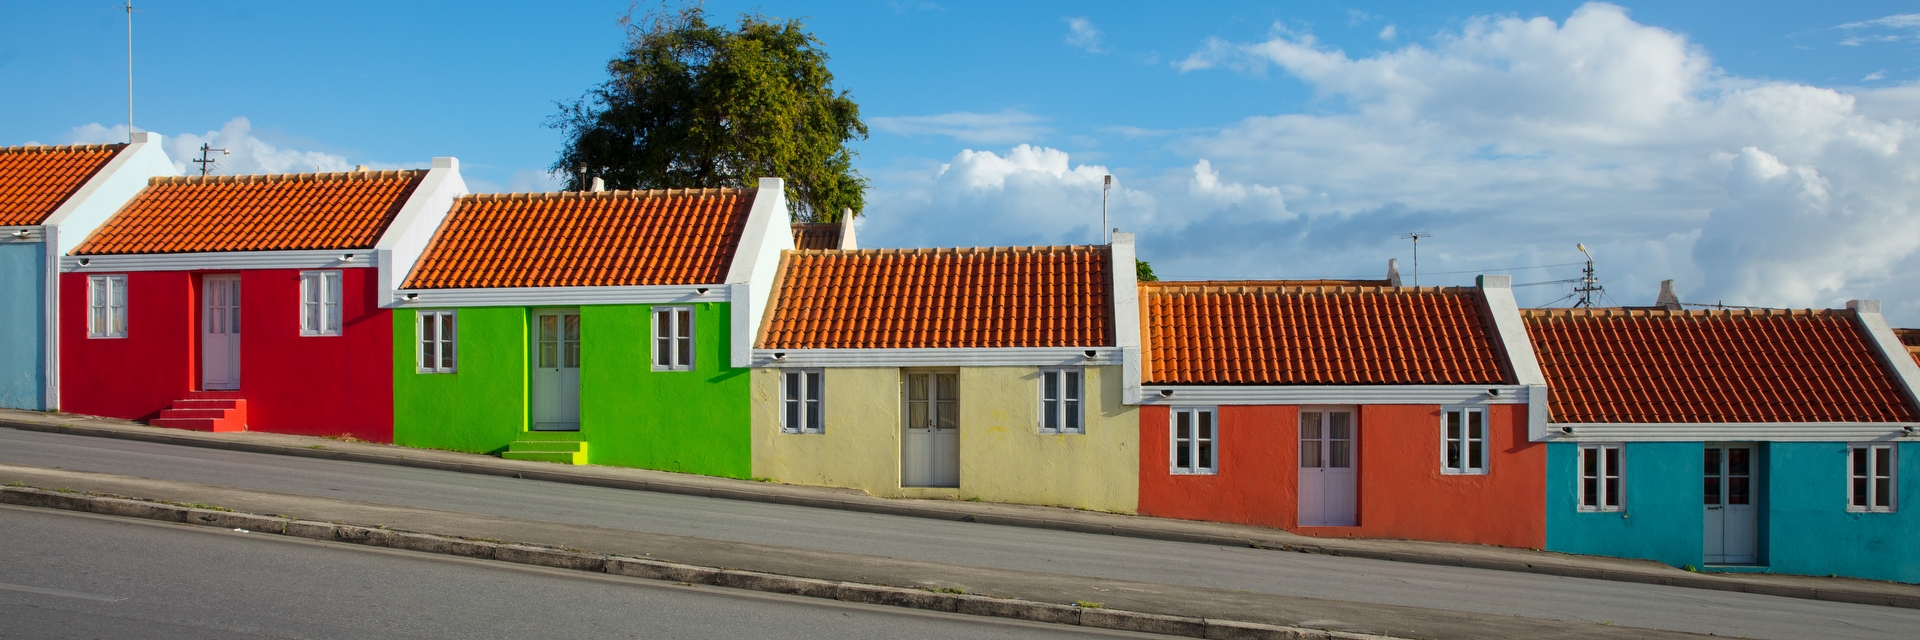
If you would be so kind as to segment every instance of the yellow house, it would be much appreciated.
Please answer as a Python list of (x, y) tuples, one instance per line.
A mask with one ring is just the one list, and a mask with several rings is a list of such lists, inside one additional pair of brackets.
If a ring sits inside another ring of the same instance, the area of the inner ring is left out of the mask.
[(1123, 403), (1123, 350), (1138, 349), (1139, 321), (1137, 310), (1132, 234), (1116, 234), (1110, 246), (846, 250), (797, 250), (784, 253), (752, 356), (753, 475), (773, 481), (861, 489), (877, 496), (943, 498), (1060, 506), (1127, 513), (1136, 511), (1139, 455), (1137, 408)]

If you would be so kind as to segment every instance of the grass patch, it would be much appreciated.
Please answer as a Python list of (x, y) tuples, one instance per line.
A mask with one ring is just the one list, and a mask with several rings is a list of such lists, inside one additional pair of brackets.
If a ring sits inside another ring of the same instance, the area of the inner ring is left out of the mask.
[(316, 444), (314, 445), (308, 445), (306, 448), (314, 450), (324, 450), (327, 448), (323, 445)]
[(4, 486), (11, 487), (24, 487), (28, 486), (24, 483), (15, 481), (17, 482), (9, 482)]
[(60, 493), (69, 494), (79, 493), (80, 491), (69, 488), (62, 487), (53, 490)]
[(1076, 600), (1073, 604), (1077, 607), (1091, 609), (1099, 609), (1104, 608), (1104, 604), (1099, 602), (1094, 602), (1086, 600)]

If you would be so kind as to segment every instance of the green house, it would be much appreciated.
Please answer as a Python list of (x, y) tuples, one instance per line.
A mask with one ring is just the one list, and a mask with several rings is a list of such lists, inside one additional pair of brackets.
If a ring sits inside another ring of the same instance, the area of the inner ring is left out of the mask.
[(754, 189), (709, 189), (468, 195), (459, 198), (394, 296), (394, 443), (407, 446), (495, 454), (514, 459), (622, 466), (741, 478), (751, 472), (748, 356), (782, 250), (794, 246), (781, 179), (766, 178)]

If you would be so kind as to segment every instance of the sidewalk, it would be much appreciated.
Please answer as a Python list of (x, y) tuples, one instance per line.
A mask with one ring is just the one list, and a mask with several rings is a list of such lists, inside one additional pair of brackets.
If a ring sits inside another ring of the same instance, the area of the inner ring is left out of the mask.
[(383, 464), (584, 485), (905, 516), (1264, 549), (1629, 582), (1920, 609), (1920, 585), (1854, 579), (1748, 573), (1692, 573), (1650, 561), (1575, 555), (1487, 546), (1398, 540), (1315, 538), (1263, 527), (1166, 519), (1037, 506), (933, 500), (879, 498), (854, 490), (787, 485), (617, 467), (577, 466), (508, 460), (480, 455), (265, 433), (208, 433), (151, 427), (130, 422), (67, 414), (0, 410), (0, 427), (218, 449)]

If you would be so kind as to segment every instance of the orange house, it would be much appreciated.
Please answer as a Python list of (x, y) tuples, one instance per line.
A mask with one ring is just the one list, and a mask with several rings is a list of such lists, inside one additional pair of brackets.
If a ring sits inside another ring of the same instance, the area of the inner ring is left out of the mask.
[(1271, 526), (1315, 536), (1397, 538), (1539, 548), (1545, 543), (1544, 490), (1546, 446), (1529, 441), (1529, 421), (1546, 395), (1506, 276), (1486, 276), (1477, 288), (1398, 287), (1387, 281), (1162, 282), (1139, 285), (1142, 351), (1136, 360), (1141, 429), (1139, 514)]

